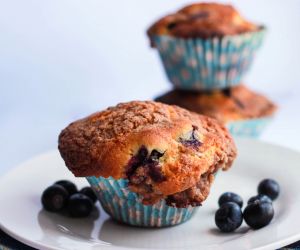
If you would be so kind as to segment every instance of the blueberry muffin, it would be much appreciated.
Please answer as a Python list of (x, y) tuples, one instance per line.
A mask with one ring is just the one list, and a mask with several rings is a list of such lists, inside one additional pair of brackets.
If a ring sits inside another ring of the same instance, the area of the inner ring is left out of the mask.
[[(129, 224), (141, 226), (164, 226), (177, 224), (186, 220), (193, 214), (194, 208), (200, 206), (209, 194), (210, 186), (214, 178), (214, 174), (220, 169), (226, 170), (231, 166), (236, 156), (236, 147), (227, 130), (215, 120), (186, 110), (179, 107), (148, 101), (132, 101), (134, 102), (123, 103), (74, 122), (64, 129), (59, 136), (59, 150), (66, 165), (75, 176), (86, 177), (96, 191), (104, 208), (113, 218)], [(144, 212), (150, 208), (151, 212)]]
[(147, 31), (148, 36), (152, 46), (158, 50), (168, 77), (177, 89), (194, 90), (208, 90), (226, 88), (239, 84), (243, 75), (249, 68), (255, 53), (260, 46), (266, 29), (261, 25), (255, 24), (246, 20), (239, 13), (233, 6), (214, 3), (197, 3), (185, 7), (156, 21)]
[(172, 14), (166, 16), (157, 21), (147, 31), (150, 40), (153, 35), (166, 35), (181, 38), (202, 38), (204, 39), (216, 37), (222, 37), (228, 35), (234, 35), (256, 31), (261, 27), (244, 19), (233, 6), (216, 3), (196, 3), (185, 7)]
[(270, 119), (273, 116), (277, 109), (276, 105), (270, 100), (264, 96), (250, 90), (246, 86), (242, 85), (227, 89), (214, 91), (208, 93), (206, 92), (197, 92), (174, 90), (156, 98), (155, 100), (163, 103), (177, 105), (194, 112), (212, 117), (223, 123), (227, 124), (232, 134), (236, 135), (257, 136), (262, 132), (262, 130)]

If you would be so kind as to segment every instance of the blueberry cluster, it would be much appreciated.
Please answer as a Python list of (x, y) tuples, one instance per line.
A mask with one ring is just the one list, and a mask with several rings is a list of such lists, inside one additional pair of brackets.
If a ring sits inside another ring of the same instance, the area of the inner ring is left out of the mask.
[(220, 197), (218, 202), (220, 207), (215, 214), (215, 222), (218, 228), (223, 232), (232, 232), (242, 225), (243, 219), (244, 219), (247, 225), (253, 229), (258, 229), (264, 227), (270, 223), (274, 216), (274, 210), (272, 202), (279, 196), (280, 188), (277, 182), (271, 179), (265, 179), (259, 183), (258, 190), (258, 195), (252, 197), (248, 200), (247, 205), (242, 212), (243, 203), (243, 199), (238, 194), (230, 192), (223, 193)]
[(77, 187), (73, 182), (66, 180), (61, 180), (56, 182), (52, 185), (45, 189), (42, 195), (41, 200), (44, 209), (51, 212), (66, 212), (69, 216), (77, 218), (83, 217), (87, 217), (92, 211), (97, 198), (93, 190), (89, 187), (85, 187), (78, 191)]

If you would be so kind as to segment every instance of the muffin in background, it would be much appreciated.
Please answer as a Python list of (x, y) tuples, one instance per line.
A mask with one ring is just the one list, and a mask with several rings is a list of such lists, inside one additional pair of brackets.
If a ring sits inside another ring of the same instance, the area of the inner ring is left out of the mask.
[(173, 14), (168, 15), (155, 22), (147, 31), (152, 47), (156, 48), (158, 51), (168, 78), (175, 88), (186, 90), (208, 90), (228, 88), (239, 84), (243, 76), (250, 66), (257, 50), (260, 47), (265, 34), (265, 28), (261, 25), (254, 24), (244, 19), (231, 5), (227, 5), (214, 3), (196, 3), (183, 8)]
[(148, 101), (135, 101), (127, 103), (123, 103), (74, 122), (65, 128), (59, 136), (59, 150), (66, 165), (73, 174), (78, 177), (86, 177), (92, 187), (96, 192), (101, 203), (106, 212), (117, 221), (136, 226), (149, 227), (159, 227), (170, 226), (182, 223), (188, 220), (207, 197), (215, 174), (221, 169), (226, 170), (231, 166), (236, 156), (236, 148), (234, 142), (227, 129), (212, 118), (193, 113), (179, 107)]
[(244, 136), (255, 137), (259, 136), (268, 123), (270, 122), (277, 109), (276, 105), (270, 100), (264, 96), (250, 90), (245, 86), (243, 84), (227, 89), (208, 92), (198, 92), (175, 90), (170, 91), (159, 97), (155, 98), (156, 101), (168, 104), (177, 105), (194, 112), (212, 117), (223, 123), (225, 123), (232, 135), (239, 136)]

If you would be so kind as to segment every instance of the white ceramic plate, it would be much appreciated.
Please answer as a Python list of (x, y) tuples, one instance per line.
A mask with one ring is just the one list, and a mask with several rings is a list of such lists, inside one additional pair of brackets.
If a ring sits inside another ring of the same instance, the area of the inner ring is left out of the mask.
[[(235, 249), (274, 249), (288, 244), (300, 239), (300, 183), (299, 179), (300, 173), (299, 163), (300, 159), (300, 154), (285, 148), (280, 147), (249, 140), (238, 140), (239, 157), (230, 171), (219, 174), (212, 189), (209, 198), (189, 222), (171, 228), (155, 229), (136, 228), (118, 224), (113, 221), (99, 207), (99, 214), (96, 209), (93, 215), (84, 219), (73, 219), (41, 210), (40, 195), (44, 189), (58, 179), (69, 179), (74, 181), (80, 186), (87, 185), (86, 179), (74, 178), (66, 168), (57, 151), (46, 153), (26, 162), (19, 167), (14, 169), (0, 180), (0, 195), (1, 199), (0, 212), (0, 223), (2, 230), (24, 243), (39, 249), (105, 249), (109, 250), (122, 249)], [(275, 217), (269, 226), (255, 231), (248, 228), (244, 223), (235, 233), (223, 234), (218, 231), (214, 223), (214, 214), (217, 207), (217, 200), (221, 193), (228, 191), (238, 192), (246, 202), (248, 198), (256, 193), (257, 183), (264, 178), (274, 178), (280, 183), (282, 191), (279, 198), (275, 203)]]

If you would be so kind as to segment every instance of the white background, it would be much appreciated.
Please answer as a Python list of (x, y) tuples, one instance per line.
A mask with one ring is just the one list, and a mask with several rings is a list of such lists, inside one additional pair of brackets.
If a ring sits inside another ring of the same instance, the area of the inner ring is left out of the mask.
[[(48, 1), (34, 0), (0, 0), (0, 175), (7, 171), (16, 164), (38, 153), (57, 147), (57, 137), (61, 129), (73, 120), (122, 101), (150, 99), (172, 87), (166, 79), (156, 52), (150, 48), (145, 33), (146, 28), (157, 18), (189, 2), (179, 0), (167, 1), (156, 0), (146, 1), (131, 0), (121, 1), (87, 0), (54, 0)], [(245, 81), (252, 88), (268, 95), (280, 105), (280, 110), (275, 120), (263, 135), (261, 139), (294, 148), (300, 150), (300, 121), (299, 106), (300, 88), (299, 84), (300, 76), (299, 58), (300, 54), (300, 1), (296, 0), (283, 1), (277, 0), (237, 0), (233, 2), (245, 17), (251, 20), (267, 25), (269, 29), (265, 42), (258, 54), (254, 64)]]

